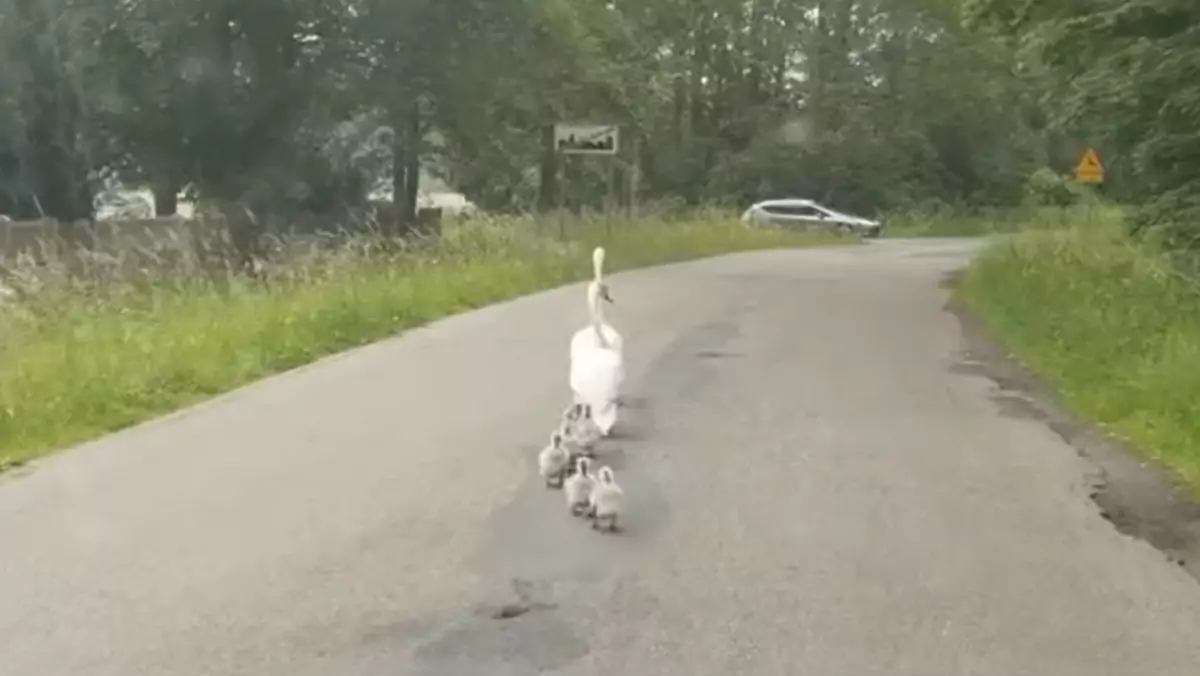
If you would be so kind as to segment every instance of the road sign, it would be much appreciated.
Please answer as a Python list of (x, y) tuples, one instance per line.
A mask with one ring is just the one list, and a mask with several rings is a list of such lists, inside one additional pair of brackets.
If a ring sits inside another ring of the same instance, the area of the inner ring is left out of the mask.
[(1074, 172), (1075, 180), (1079, 182), (1088, 183), (1102, 183), (1104, 179), (1104, 170), (1093, 148), (1087, 148), (1075, 168)]
[(555, 124), (554, 133), (554, 141), (556, 150), (561, 153), (568, 154), (612, 155), (617, 154), (619, 137), (618, 127), (614, 125), (563, 124)]

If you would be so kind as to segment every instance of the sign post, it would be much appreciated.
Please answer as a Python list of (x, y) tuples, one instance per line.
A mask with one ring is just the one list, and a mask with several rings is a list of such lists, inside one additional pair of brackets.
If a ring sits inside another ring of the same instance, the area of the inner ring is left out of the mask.
[[(1088, 146), (1077, 163), (1074, 172), (1074, 177), (1077, 182), (1086, 184), (1099, 185), (1104, 182), (1104, 169), (1094, 149)], [(1087, 219), (1090, 226), (1095, 222), (1095, 196), (1092, 195), (1087, 208)]]
[[(607, 185), (608, 195), (606, 199), (606, 231), (611, 234), (611, 221), (616, 188), (614, 181), (614, 170), (621, 164), (618, 157), (620, 146), (620, 134), (618, 125), (606, 124), (556, 123), (553, 129), (554, 152), (561, 155), (571, 155), (584, 156), (589, 155), (610, 157)], [(565, 239), (565, 233), (560, 225), (560, 233)]]

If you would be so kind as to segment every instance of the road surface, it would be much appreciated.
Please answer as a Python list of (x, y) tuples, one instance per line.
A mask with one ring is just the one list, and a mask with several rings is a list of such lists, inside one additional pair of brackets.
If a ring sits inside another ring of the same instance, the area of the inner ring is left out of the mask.
[(568, 516), (560, 494), (539, 486), (533, 462), (567, 398), (566, 361), (569, 333), (584, 322), (584, 290), (577, 285), (475, 312), (244, 389), (187, 412), (55, 456), (28, 473), (0, 480), (0, 672), (6, 676), (527, 676), (531, 674), (915, 676), (1194, 676), (1200, 673), (1200, 585), (1151, 546), (1116, 532), (1088, 498), (1087, 463), (1043, 422), (1006, 413), (992, 399), (993, 383), (961, 367), (964, 338), (938, 280), (970, 255), (970, 242), (934, 240), (747, 254), (612, 276), (612, 323), (625, 334), (631, 381), (621, 436), (602, 451), (628, 494), (631, 510), (624, 535), (600, 536)]

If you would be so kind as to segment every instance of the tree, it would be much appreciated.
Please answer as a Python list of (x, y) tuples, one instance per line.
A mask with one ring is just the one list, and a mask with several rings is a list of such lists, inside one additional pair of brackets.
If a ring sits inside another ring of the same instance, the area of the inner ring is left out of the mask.
[(1194, 243), (1200, 231), (1200, 178), (1194, 170), (1200, 160), (1200, 133), (1193, 122), (1200, 111), (1200, 83), (1195, 76), (1195, 64), (1200, 63), (1200, 6), (1185, 0), (1107, 0), (1041, 5), (1005, 0), (972, 0), (966, 13), (974, 25), (1002, 36), (1019, 50), (1027, 69), (1045, 77), (1051, 85), (1043, 89), (1051, 127), (1060, 133), (1087, 140), (1106, 151), (1109, 183), (1116, 179), (1116, 193), (1143, 204), (1137, 226), (1163, 225), (1182, 243)]
[[(611, 176), (606, 163), (561, 160), (545, 142), (551, 124), (568, 119), (619, 123), (642, 169), (641, 198), (730, 203), (777, 194), (813, 196), (853, 209), (875, 210), (933, 199), (970, 205), (1013, 203), (1025, 177), (1044, 161), (1037, 118), (1046, 105), (1040, 82), (1017, 70), (1050, 69), (1048, 52), (1033, 59), (1030, 40), (964, 28), (958, 0), (661, 0), (589, 2), (582, 0), (263, 0), (251, 4), (224, 0), (130, 0), (108, 5), (90, 0), (0, 0), (9, 19), (0, 24), (9, 56), (0, 106), (0, 169), (7, 184), (35, 186), (61, 216), (81, 214), (91, 179), (110, 174), (154, 187), (160, 212), (172, 212), (174, 196), (186, 185), (206, 200), (290, 219), (292, 213), (359, 205), (383, 178), (392, 187), (399, 224), (412, 226), (421, 172), (436, 172), (491, 210), (557, 206), (559, 170), (571, 171), (569, 203), (598, 205)], [(979, 0), (971, 16), (1002, 16), (1002, 0)], [(1044, 15), (1022, 15), (1020, 26), (1038, 26)]]

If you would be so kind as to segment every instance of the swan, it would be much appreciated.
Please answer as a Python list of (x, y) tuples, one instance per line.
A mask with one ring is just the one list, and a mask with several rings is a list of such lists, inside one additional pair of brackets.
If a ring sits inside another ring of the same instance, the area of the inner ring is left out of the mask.
[(576, 428), (583, 412), (583, 406), (578, 403), (572, 403), (563, 411), (559, 424), (559, 428), (568, 440), (576, 434)]
[[(596, 293), (602, 300), (615, 304), (610, 295), (607, 284), (603, 280), (603, 266), (606, 253), (604, 247), (596, 247), (593, 252), (593, 266), (594, 276), (587, 288), (589, 312), (591, 308), (591, 294)], [(576, 331), (572, 338), (570, 352), (573, 360), (579, 350), (590, 348), (593, 343), (592, 327), (588, 326)], [(617, 353), (623, 354), (623, 339), (620, 333), (604, 320), (602, 308), (598, 308), (596, 312), (600, 313), (600, 320), (601, 328), (608, 342)]]
[(604, 524), (610, 532), (618, 530), (618, 520), (623, 508), (623, 491), (615, 481), (613, 470), (606, 466), (600, 468), (590, 494), (588, 512), (592, 519), (592, 525), (593, 529), (600, 529)]
[(578, 403), (573, 405), (569, 418), (571, 422), (566, 434), (570, 443), (579, 449), (579, 455), (594, 456), (594, 448), (602, 436), (602, 432), (592, 417), (591, 404)]
[(590, 460), (585, 457), (581, 457), (576, 460), (576, 470), (574, 474), (565, 480), (563, 489), (568, 509), (576, 516), (581, 516), (589, 509), (591, 492), (594, 486), (594, 479), (590, 473)]
[(603, 329), (603, 321), (599, 311), (599, 302), (604, 291), (602, 285), (593, 282), (588, 288), (588, 301), (591, 314), (591, 326), (582, 330), (584, 338), (576, 346), (573, 338), (569, 380), (576, 402), (589, 406), (592, 419), (599, 429), (602, 436), (608, 436), (616, 421), (619, 392), (624, 376), (623, 358), (621, 352), (613, 348)]
[(563, 434), (561, 428), (552, 433), (549, 443), (539, 454), (539, 470), (546, 483), (547, 487), (562, 487), (569, 460), (569, 455), (563, 444)]

